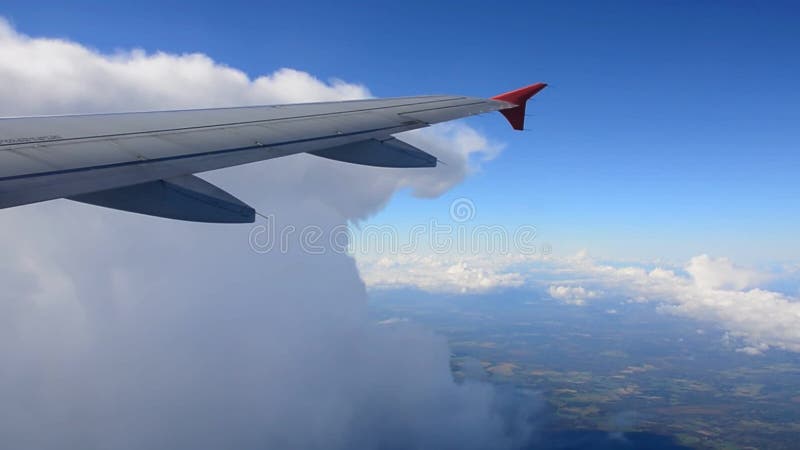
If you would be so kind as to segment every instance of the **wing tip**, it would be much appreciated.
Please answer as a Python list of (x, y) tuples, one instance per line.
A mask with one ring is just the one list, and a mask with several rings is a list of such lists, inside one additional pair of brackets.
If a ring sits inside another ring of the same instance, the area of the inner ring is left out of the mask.
[(539, 82), (521, 88), (500, 94), (490, 99), (501, 101), (515, 105), (500, 111), (511, 125), (514, 130), (524, 130), (524, 125), (526, 104), (529, 99), (549, 85), (547, 83)]

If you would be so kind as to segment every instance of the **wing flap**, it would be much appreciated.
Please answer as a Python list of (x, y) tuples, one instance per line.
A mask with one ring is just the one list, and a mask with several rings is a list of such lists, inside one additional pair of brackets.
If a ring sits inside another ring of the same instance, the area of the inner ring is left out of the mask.
[(181, 176), (173, 178), (95, 192), (69, 197), (71, 200), (114, 209), (154, 216), (195, 222), (218, 223), (252, 223), (255, 219), (255, 210), (218, 187), (196, 176)]
[(372, 139), (316, 151), (308, 152), (313, 155), (334, 160), (368, 166), (392, 168), (413, 168), (436, 167), (438, 158), (395, 138), (390, 138), (385, 140)]

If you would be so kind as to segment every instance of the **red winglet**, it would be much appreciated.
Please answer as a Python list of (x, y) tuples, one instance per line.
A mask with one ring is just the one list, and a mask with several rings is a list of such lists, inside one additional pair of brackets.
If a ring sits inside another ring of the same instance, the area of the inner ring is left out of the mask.
[(492, 99), (507, 102), (518, 106), (501, 110), (500, 111), (506, 118), (511, 125), (516, 130), (524, 130), (525, 111), (526, 103), (529, 99), (547, 86), (547, 83), (538, 83), (492, 97)]

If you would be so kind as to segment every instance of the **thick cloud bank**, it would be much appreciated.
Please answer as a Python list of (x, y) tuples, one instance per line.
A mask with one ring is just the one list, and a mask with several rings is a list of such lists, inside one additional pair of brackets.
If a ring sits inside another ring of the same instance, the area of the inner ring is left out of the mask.
[[(351, 257), (336, 253), (313, 255), (301, 252), (292, 234), (286, 252), (255, 253), (248, 244), (249, 227), (190, 224), (134, 215), (60, 201), (1, 211), (0, 278), (0, 446), (18, 449), (83, 448), (123, 449), (316, 448), (499, 448), (512, 446), (527, 434), (524, 409), (513, 417), (501, 412), (501, 401), (487, 384), (454, 384), (449, 369), (449, 353), (445, 340), (404, 324), (372, 325), (366, 318), (366, 291)], [(324, 82), (297, 70), (285, 69), (254, 79), (201, 55), (146, 54), (141, 50), (105, 56), (74, 42), (26, 37), (0, 22), (0, 56), (16, 64), (0, 66), (0, 113), (6, 115), (169, 108), (354, 98), (370, 95), (365, 87), (340, 81)], [(453, 126), (408, 137), (450, 163), (443, 170), (395, 171), (350, 166), (302, 155), (207, 175), (265, 213), (274, 214), (277, 226), (317, 225), (324, 232), (375, 212), (400, 188), (408, 187), (423, 196), (440, 194), (467, 174), (469, 156), (490, 157), (497, 148), (465, 126)]]

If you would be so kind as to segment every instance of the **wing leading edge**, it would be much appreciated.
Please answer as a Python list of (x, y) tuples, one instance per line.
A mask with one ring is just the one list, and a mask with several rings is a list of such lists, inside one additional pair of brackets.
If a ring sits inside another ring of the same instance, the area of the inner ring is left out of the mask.
[(253, 222), (255, 213), (250, 207), (224, 191), (192, 175), (196, 173), (304, 152), (339, 161), (372, 166), (402, 168), (436, 167), (436, 157), (395, 138), (394, 134), (472, 115), (495, 111), (503, 113), (515, 129), (522, 129), (526, 101), (547, 85), (540, 83), (488, 99), (456, 96), (429, 96), (268, 106), (153, 112), (10, 118), (0, 119), (0, 209), (59, 198), (65, 198), (127, 211), (182, 220), (227, 223)]

